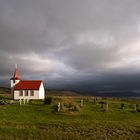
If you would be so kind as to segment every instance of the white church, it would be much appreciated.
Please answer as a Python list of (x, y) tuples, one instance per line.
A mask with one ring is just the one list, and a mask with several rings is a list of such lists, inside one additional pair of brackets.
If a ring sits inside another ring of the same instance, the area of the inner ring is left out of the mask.
[(21, 99), (25, 99), (29, 100), (34, 99), (44, 99), (45, 97), (45, 91), (44, 87), (43, 82), (42, 80), (20, 80), (17, 66), (15, 66), (15, 70), (11, 79), (10, 78), (11, 84), (11, 90), (12, 96), (14, 100)]

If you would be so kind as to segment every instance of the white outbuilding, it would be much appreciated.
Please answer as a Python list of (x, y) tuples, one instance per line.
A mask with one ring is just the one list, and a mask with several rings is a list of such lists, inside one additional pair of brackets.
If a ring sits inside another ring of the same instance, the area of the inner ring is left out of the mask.
[(27, 100), (36, 99), (44, 99), (45, 97), (45, 91), (44, 87), (43, 82), (42, 80), (20, 80), (18, 70), (16, 65), (14, 73), (11, 79), (10, 78), (11, 84), (11, 91), (13, 98), (13, 99), (17, 100), (15, 99), (29, 99)]

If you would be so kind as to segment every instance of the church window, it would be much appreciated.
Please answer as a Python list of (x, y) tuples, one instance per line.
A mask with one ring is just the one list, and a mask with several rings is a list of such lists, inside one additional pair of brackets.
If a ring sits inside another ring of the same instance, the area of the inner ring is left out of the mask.
[(28, 90), (25, 91), (25, 96), (28, 96)]
[(30, 96), (34, 96), (34, 91), (32, 89), (30, 92)]
[(19, 96), (23, 96), (23, 92), (22, 89), (19, 93)]

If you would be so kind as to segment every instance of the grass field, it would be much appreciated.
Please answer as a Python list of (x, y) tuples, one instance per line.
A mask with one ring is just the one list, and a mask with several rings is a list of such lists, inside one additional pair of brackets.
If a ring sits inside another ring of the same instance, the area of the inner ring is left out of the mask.
[[(22, 139), (30, 140), (34, 139), (35, 140), (120, 140), (118, 139), (125, 140), (136, 140), (140, 139), (140, 112), (135, 111), (135, 104), (137, 104), (137, 109), (140, 110), (140, 102), (132, 100), (108, 99), (99, 99), (95, 102), (93, 98), (89, 97), (81, 97), (75, 96), (71, 97), (63, 96), (52, 96), (52, 103), (49, 105), (44, 104), (42, 101), (33, 101), (29, 104), (24, 104), (20, 106), (18, 101), (16, 101), (12, 104), (0, 105), (0, 140), (24, 140)], [(67, 107), (68, 108), (57, 113), (57, 108), (58, 102), (72, 104), (79, 106), (78, 110), (71, 110)], [(8, 101), (9, 96), (0, 95), (1, 99)], [(103, 104), (103, 108), (101, 108), (102, 104), (99, 104), (102, 102), (108, 103), (108, 112), (105, 106), (107, 105)], [(80, 107), (80, 100), (83, 99), (83, 107)], [(123, 109), (120, 108), (122, 103), (125, 105)]]

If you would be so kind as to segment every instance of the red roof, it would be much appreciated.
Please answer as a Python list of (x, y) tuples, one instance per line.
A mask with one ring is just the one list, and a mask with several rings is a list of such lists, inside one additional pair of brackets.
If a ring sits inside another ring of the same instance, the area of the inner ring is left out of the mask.
[(39, 90), (40, 86), (42, 81), (40, 80), (35, 80), (33, 81), (21, 81), (17, 84), (15, 85), (14, 90)]

